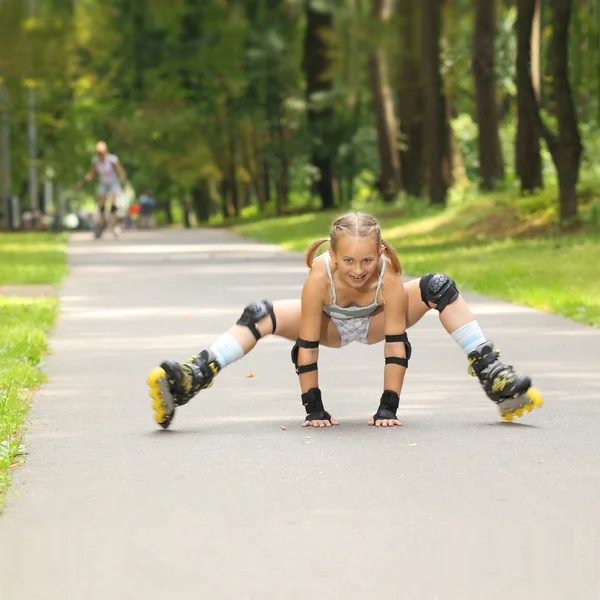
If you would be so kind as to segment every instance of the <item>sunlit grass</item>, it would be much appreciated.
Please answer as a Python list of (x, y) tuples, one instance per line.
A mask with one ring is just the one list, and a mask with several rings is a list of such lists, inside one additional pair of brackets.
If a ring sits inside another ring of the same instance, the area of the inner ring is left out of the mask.
[(43, 232), (29, 232), (27, 233), (0, 233), (0, 285), (7, 284), (55, 284), (60, 282), (66, 274), (66, 235)]
[(54, 322), (57, 314), (58, 302), (56, 298), (14, 298), (0, 297), (0, 506), (3, 501), (4, 493), (10, 484), (11, 469), (22, 460), (24, 454), (23, 435), (31, 393), (44, 381), (45, 376), (39, 368), (39, 364), (47, 350), (46, 335)]
[[(46, 335), (55, 321), (58, 309), (58, 299), (48, 298), (0, 296), (0, 506), (10, 484), (12, 469), (23, 460), (24, 452), (23, 436), (26, 424), (26, 417), (32, 393), (45, 380), (45, 374), (39, 369), (42, 358), (47, 351)], [(49, 233), (33, 232), (0, 234), (0, 285), (59, 284), (66, 273), (66, 236)]]

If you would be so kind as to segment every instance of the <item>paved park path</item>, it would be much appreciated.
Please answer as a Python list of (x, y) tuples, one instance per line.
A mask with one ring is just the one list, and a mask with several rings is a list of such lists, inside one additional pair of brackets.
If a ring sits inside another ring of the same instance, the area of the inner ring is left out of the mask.
[(27, 439), (30, 449), (26, 466), (19, 468), (0, 523), (0, 600), (316, 599), (497, 600), (598, 600), (600, 596), (600, 331), (522, 307), (465, 294), (488, 337), (496, 341), (506, 361), (531, 374), (545, 396), (545, 407), (514, 424), (503, 424), (475, 380), (466, 374), (466, 359), (431, 313), (409, 332), (414, 351), (401, 403), (402, 429), (371, 429), (365, 424), (379, 402), (383, 369), (382, 348), (354, 344), (341, 350), (323, 350), (319, 365), (326, 407), (342, 422), (339, 428), (313, 431), (300, 428), (303, 410), (289, 353), (291, 343), (274, 337), (218, 376), (213, 387), (178, 412), (170, 430), (160, 432), (153, 422), (145, 381), (146, 372), (164, 357), (185, 359), (205, 346), (237, 319), (251, 299), (298, 297), (306, 272), (301, 256), (218, 231), (126, 232), (118, 243), (108, 237), (95, 243), (89, 234), (75, 234), (70, 244), (70, 275), (60, 290), (62, 310), (45, 367), (51, 380), (35, 395)]

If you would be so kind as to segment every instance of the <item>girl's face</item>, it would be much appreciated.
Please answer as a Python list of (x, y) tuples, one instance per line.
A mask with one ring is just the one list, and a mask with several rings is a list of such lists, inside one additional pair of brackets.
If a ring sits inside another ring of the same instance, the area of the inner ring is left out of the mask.
[(356, 237), (344, 235), (337, 241), (335, 254), (330, 247), (330, 253), (334, 261), (337, 264), (339, 273), (342, 278), (349, 282), (352, 287), (359, 288), (370, 281), (372, 277), (376, 272), (378, 267), (378, 258), (384, 247), (377, 245), (376, 240), (372, 237)]

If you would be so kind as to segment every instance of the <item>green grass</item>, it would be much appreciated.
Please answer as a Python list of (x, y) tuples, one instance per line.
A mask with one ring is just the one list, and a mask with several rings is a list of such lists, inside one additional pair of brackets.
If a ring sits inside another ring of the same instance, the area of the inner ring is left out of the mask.
[[(23, 437), (31, 395), (46, 378), (40, 368), (41, 362), (48, 349), (46, 335), (54, 323), (58, 312), (58, 299), (50, 297), (21, 297), (0, 296), (0, 507), (3, 503), (4, 495), (10, 484), (12, 469), (24, 459)], [(42, 284), (58, 284), (66, 273), (66, 236), (44, 233), (0, 234), (0, 285), (37, 283)]]
[[(407, 274), (417, 276), (426, 272), (446, 272), (456, 280), (459, 288), (562, 315), (583, 323), (600, 326), (600, 279), (598, 275), (598, 262), (600, 258), (600, 230), (589, 224), (576, 226), (571, 232), (562, 231), (556, 224), (556, 204), (550, 191), (520, 199), (502, 193), (468, 198), (444, 208), (432, 208), (419, 203), (411, 208), (372, 210), (380, 219), (384, 238), (396, 248)], [(288, 250), (304, 251), (310, 242), (320, 237), (327, 237), (330, 224), (339, 212), (273, 218), (235, 225), (233, 229), (244, 236), (279, 244)], [(597, 201), (592, 197), (582, 200), (582, 214), (585, 219)]]
[(66, 235), (43, 232), (31, 232), (29, 233), (0, 233), (0, 285), (7, 284), (52, 284), (59, 283), (66, 274)]
[(58, 308), (58, 300), (54, 298), (14, 298), (0, 297), (0, 506), (4, 494), (10, 483), (11, 468), (22, 460), (24, 450), (22, 438), (31, 395), (34, 390), (46, 379), (39, 367), (42, 358), (47, 351), (46, 334), (54, 323)]

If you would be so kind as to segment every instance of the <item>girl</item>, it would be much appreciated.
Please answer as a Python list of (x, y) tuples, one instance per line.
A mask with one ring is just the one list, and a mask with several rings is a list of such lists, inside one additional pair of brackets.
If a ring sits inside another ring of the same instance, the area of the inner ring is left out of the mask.
[[(542, 405), (540, 392), (531, 386), (530, 378), (501, 363), (492, 342), (486, 340), (479, 326), (451, 278), (442, 274), (427, 274), (404, 285), (401, 279), (401, 265), (394, 249), (382, 238), (378, 221), (368, 214), (351, 212), (340, 217), (332, 225), (329, 238), (315, 241), (306, 251), (306, 264), (310, 270), (300, 300), (279, 301), (273, 304), (267, 300), (248, 305), (235, 325), (186, 364), (167, 360), (150, 372), (148, 380), (156, 422), (165, 429), (171, 423), (177, 406), (185, 404), (201, 390), (210, 386), (215, 376), (225, 367), (246, 355), (264, 335), (275, 334), (296, 342), (291, 355), (299, 378), (306, 417), (302, 426), (327, 427), (339, 424), (325, 409), (318, 384), (318, 348), (320, 344), (330, 347), (340, 347), (352, 342), (374, 344), (385, 340), (384, 390), (377, 410), (368, 425), (392, 427), (401, 425), (397, 417), (400, 394), (411, 351), (406, 331), (432, 309), (438, 310), (442, 325), (468, 356), (470, 374), (478, 377), (488, 397), (497, 403), (502, 419), (509, 420)], [(325, 241), (329, 244), (327, 252), (315, 258), (316, 251)]]

